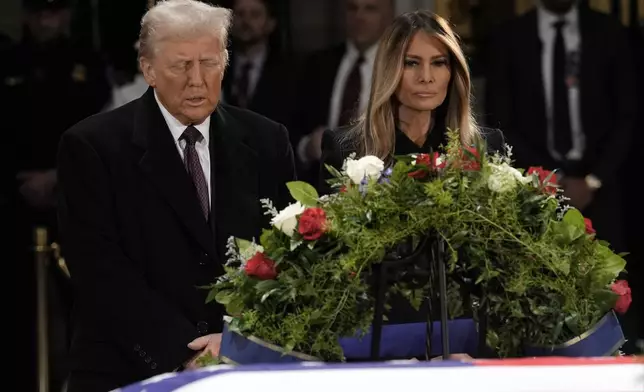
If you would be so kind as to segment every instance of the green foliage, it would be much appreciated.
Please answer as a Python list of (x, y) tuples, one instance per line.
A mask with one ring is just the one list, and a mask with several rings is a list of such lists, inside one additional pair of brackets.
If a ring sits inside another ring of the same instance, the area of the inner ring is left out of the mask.
[(210, 352), (206, 352), (196, 360), (197, 365), (201, 367), (205, 367), (218, 365), (225, 364), (217, 357), (213, 356)]
[[(345, 172), (330, 170), (335, 177), (330, 183), (342, 192), (320, 198), (313, 187), (303, 182), (288, 183), (293, 198), (309, 208), (322, 208), (326, 216), (323, 235), (315, 241), (304, 240), (296, 231), (292, 238), (275, 228), (264, 231), (258, 244), (239, 240), (231, 242), (226, 274), (210, 287), (209, 299), (222, 303), (234, 318), (234, 328), (244, 334), (256, 336), (271, 343), (329, 361), (345, 360), (337, 339), (355, 335), (369, 327), (373, 314), (373, 301), (366, 279), (373, 265), (399, 244), (409, 238), (419, 238), (435, 231), (445, 242), (449, 257), (449, 309), (454, 318), (473, 305), (462, 301), (463, 281), (474, 278), (467, 290), (474, 286), (485, 295), (471, 302), (486, 309), (489, 325), (488, 342), (502, 357), (520, 356), (525, 345), (554, 345), (568, 340), (591, 328), (614, 305), (616, 298), (609, 286), (623, 270), (626, 262), (604, 243), (585, 231), (584, 218), (579, 211), (562, 206), (560, 195), (546, 191), (554, 180), (551, 174), (543, 180), (512, 168), (509, 155), (487, 156), (484, 143), (477, 141), (473, 150), (462, 149), (457, 132), (450, 132), (444, 158), (447, 165), (439, 170), (427, 170), (425, 179), (412, 178), (409, 174), (421, 168), (416, 157), (399, 157), (388, 171), (364, 184), (353, 184)], [(277, 264), (278, 276), (273, 280), (259, 280), (244, 273), (245, 254), (252, 256), (258, 250)], [(393, 287), (417, 307), (422, 300), (422, 293), (400, 284)]]
[(293, 198), (301, 203), (305, 206), (313, 206), (317, 205), (318, 200), (319, 196), (315, 188), (311, 185), (305, 182), (299, 181), (294, 181), (287, 184), (287, 186)]

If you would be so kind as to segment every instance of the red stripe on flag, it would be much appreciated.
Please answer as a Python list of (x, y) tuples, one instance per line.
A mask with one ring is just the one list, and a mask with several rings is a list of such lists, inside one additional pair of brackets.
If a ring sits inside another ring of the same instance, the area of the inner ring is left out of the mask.
[(620, 357), (592, 357), (588, 358), (554, 357), (523, 358), (515, 359), (487, 360), (475, 360), (474, 363), (477, 366), (574, 366), (622, 364), (644, 363), (644, 357), (628, 356), (622, 356)]

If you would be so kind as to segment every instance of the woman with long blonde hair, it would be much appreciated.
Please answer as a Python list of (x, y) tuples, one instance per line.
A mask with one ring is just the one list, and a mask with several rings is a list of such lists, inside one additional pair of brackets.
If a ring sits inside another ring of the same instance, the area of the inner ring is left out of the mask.
[[(472, 116), (471, 103), (471, 80), (467, 63), (455, 33), (443, 18), (428, 11), (417, 11), (399, 15), (381, 38), (376, 56), (368, 105), (366, 111), (350, 126), (325, 132), (323, 139), (322, 180), (319, 193), (331, 193), (332, 189), (323, 181), (330, 176), (324, 164), (340, 169), (346, 157), (355, 152), (358, 156), (373, 155), (391, 164), (393, 156), (436, 151), (447, 143), (446, 134), (447, 129), (458, 130), (462, 144), (468, 146), (474, 144), (478, 138), (485, 137), (489, 150), (501, 149), (503, 139), (499, 131), (490, 132), (484, 136)], [(427, 321), (425, 312), (416, 310), (402, 296), (394, 295), (388, 299), (390, 307), (386, 312), (389, 322), (401, 324)], [(471, 358), (466, 354), (454, 354), (453, 358), (464, 359)]]
[[(345, 158), (354, 151), (359, 156), (374, 155), (387, 162), (395, 155), (438, 151), (441, 145), (446, 145), (446, 129), (458, 130), (463, 145), (472, 145), (476, 139), (483, 136), (472, 115), (471, 102), (471, 79), (468, 65), (456, 35), (446, 20), (432, 12), (420, 10), (399, 15), (385, 32), (380, 40), (372, 76), (372, 85), (366, 111), (350, 126), (326, 132), (323, 139), (322, 180), (320, 187), (323, 193), (331, 192), (324, 180), (329, 176), (324, 164), (340, 168)], [(490, 150), (501, 149), (502, 139), (500, 132), (496, 131), (484, 135)]]

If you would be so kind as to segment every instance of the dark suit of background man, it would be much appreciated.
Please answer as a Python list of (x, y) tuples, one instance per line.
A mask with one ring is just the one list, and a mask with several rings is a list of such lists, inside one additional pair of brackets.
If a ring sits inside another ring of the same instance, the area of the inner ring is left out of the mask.
[[(207, 291), (197, 287), (212, 282), (222, 273), (226, 240), (232, 235), (250, 239), (259, 237), (262, 228), (268, 225), (258, 199), (271, 198), (280, 208), (288, 202), (288, 191), (284, 183), (294, 179), (293, 157), (286, 129), (281, 125), (248, 111), (218, 103), (225, 62), (229, 10), (194, 1), (188, 4), (171, 0), (160, 3), (143, 17), (139, 64), (151, 88), (140, 98), (113, 111), (97, 115), (79, 123), (64, 134), (59, 151), (59, 174), (61, 190), (60, 217), (63, 244), (76, 295), (75, 302), (69, 392), (105, 391), (184, 366), (194, 367), (195, 355), (218, 351), (217, 333), (222, 329), (222, 308), (215, 303), (205, 304)], [(170, 39), (157, 43), (152, 31)], [(190, 24), (196, 20), (201, 22), (194, 30)]]
[(491, 42), (488, 64), (486, 110), (490, 116), (489, 125), (501, 127), (513, 148), (514, 156), (519, 167), (542, 166), (550, 170), (558, 169), (565, 196), (586, 216), (592, 219), (599, 238), (609, 241), (617, 251), (625, 251), (624, 223), (621, 194), (624, 186), (619, 181), (628, 154), (636, 121), (636, 98), (633, 62), (625, 28), (613, 17), (594, 11), (571, 0), (542, 0), (537, 8), (502, 26)]
[(291, 129), (291, 140), (296, 150), (301, 175), (314, 184), (318, 183), (319, 161), (321, 157), (321, 141), (324, 130), (337, 128), (348, 123), (352, 118), (366, 109), (371, 85), (371, 76), (379, 38), (392, 21), (395, 14), (395, 3), (391, 0), (345, 0), (345, 11), (347, 38), (345, 43), (311, 54), (305, 62), (301, 75), (303, 79), (298, 84), (296, 107), (295, 130)]
[(275, 13), (275, 1), (265, 0), (234, 0), (233, 5), (233, 25), (231, 29), (231, 61), (223, 82), (223, 99), (226, 103), (253, 111), (285, 125), (292, 131), (290, 127), (292, 119), (294, 93), (296, 80), (294, 76), (296, 69), (294, 56), (281, 50), (272, 38), (277, 31), (277, 21)]

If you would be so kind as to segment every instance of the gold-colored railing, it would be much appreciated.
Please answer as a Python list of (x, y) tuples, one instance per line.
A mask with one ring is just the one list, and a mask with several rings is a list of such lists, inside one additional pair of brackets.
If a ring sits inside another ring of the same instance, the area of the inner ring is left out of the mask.
[(33, 232), (34, 238), (34, 257), (36, 278), (37, 322), (37, 364), (38, 392), (49, 392), (50, 387), (49, 360), (49, 344), (48, 293), (48, 283), (49, 269), (52, 262), (56, 262), (56, 267), (60, 269), (68, 278), (70, 275), (61, 252), (60, 246), (56, 242), (50, 243), (49, 230), (45, 227), (36, 227)]
[(43, 227), (37, 227), (34, 231), (34, 255), (36, 276), (37, 302), (37, 365), (38, 387), (39, 392), (49, 392), (49, 358), (48, 327), (49, 323), (48, 316), (47, 289), (48, 275), (47, 271), (51, 253), (51, 247), (49, 243), (49, 234), (47, 228)]

